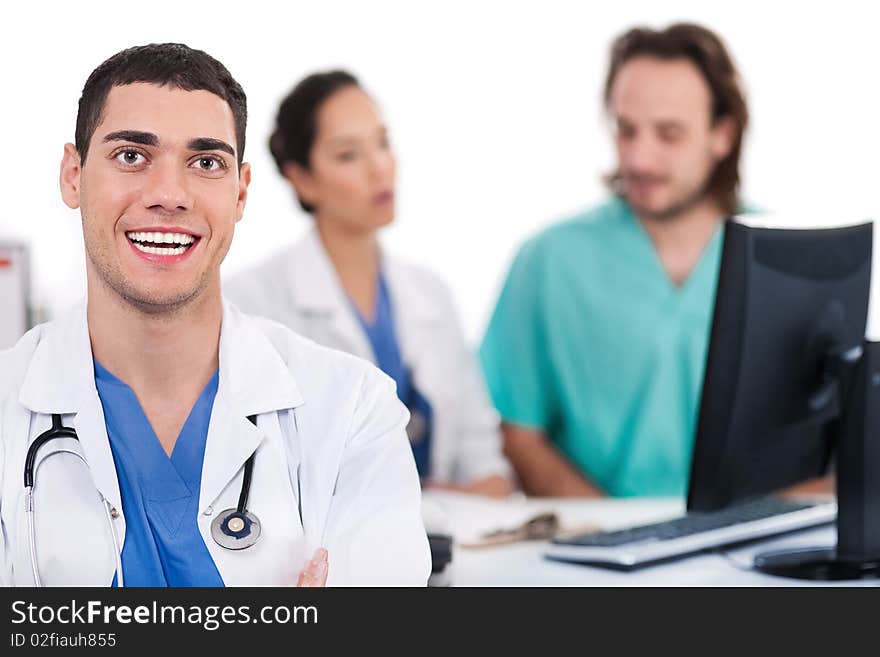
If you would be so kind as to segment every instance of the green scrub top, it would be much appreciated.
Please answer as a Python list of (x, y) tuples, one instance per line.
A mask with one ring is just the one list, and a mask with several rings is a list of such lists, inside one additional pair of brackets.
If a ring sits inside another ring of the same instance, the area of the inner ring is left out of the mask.
[(613, 198), (602, 206), (551, 227), (525, 243), (515, 258), (483, 341), (479, 355), (495, 405), (505, 422), (540, 429), (591, 481), (613, 496), (683, 496), (686, 492), (720, 260), (723, 230), (719, 227), (686, 281), (678, 287), (669, 279), (645, 230), (622, 198)]

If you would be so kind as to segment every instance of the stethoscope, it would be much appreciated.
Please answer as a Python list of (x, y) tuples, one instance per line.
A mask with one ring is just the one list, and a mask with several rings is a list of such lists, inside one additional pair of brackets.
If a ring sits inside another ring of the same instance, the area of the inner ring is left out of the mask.
[[(233, 509), (227, 509), (219, 513), (212, 522), (211, 527), (212, 537), (218, 545), (230, 550), (240, 550), (253, 546), (261, 536), (261, 524), (256, 515), (246, 509), (251, 482), (255, 455), (254, 451), (245, 463), (241, 490), (237, 507)], [(247, 418), (256, 427), (256, 416), (252, 415)]]
[[(35, 513), (35, 494), (36, 474), (39, 467), (49, 456), (65, 453), (75, 456), (88, 468), (88, 464), (83, 455), (69, 448), (58, 448), (36, 462), (37, 453), (42, 447), (54, 439), (67, 438), (79, 440), (75, 429), (63, 426), (60, 414), (52, 414), (52, 427), (36, 438), (27, 451), (24, 468), (24, 484), (26, 495), (26, 511), (28, 528), (30, 557), (35, 586), (42, 588), (43, 584), (39, 571), (36, 550)], [(261, 533), (261, 523), (254, 514), (246, 509), (251, 482), (255, 455), (255, 451), (245, 462), (242, 486), (237, 507), (224, 510), (211, 523), (211, 536), (219, 546), (232, 550), (241, 550), (252, 546), (259, 540)], [(118, 587), (124, 586), (120, 547), (114, 521), (120, 514), (102, 494), (101, 499), (106, 515), (114, 548)], [(256, 416), (249, 416), (249, 420), (256, 426)]]

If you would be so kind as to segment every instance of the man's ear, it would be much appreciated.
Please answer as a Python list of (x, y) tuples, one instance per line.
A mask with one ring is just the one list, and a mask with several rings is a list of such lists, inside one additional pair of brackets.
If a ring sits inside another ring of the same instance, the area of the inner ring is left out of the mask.
[(311, 174), (306, 168), (299, 164), (294, 162), (288, 162), (283, 165), (283, 175), (293, 186), (299, 199), (309, 205), (317, 206), (316, 192), (313, 178)]
[(239, 190), (235, 215), (235, 222), (241, 221), (245, 207), (248, 193), (248, 189), (251, 181), (251, 167), (249, 163), (245, 162), (241, 164), (239, 172)]
[(81, 179), (81, 169), (82, 171), (81, 159), (78, 152), (73, 144), (69, 143), (64, 145), (63, 157), (60, 166), (60, 174), (59, 179), (61, 195), (65, 204), (72, 209), (77, 209), (80, 205)]
[(735, 122), (731, 116), (723, 116), (716, 121), (712, 129), (712, 152), (717, 162), (726, 158), (730, 153), (733, 147), (736, 135), (736, 126)]

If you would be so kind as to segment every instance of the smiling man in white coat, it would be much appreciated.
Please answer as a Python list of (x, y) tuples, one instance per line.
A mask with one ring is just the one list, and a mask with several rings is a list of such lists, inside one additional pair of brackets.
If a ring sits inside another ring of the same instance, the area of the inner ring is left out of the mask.
[(60, 178), (62, 197), (69, 208), (80, 208), (87, 256), (88, 300), (60, 319), (34, 328), (0, 358), (0, 583), (5, 585), (182, 586), (265, 585), (425, 585), (430, 571), (430, 553), (420, 513), (419, 481), (405, 432), (409, 414), (396, 397), (393, 381), (363, 360), (319, 346), (270, 321), (245, 316), (221, 299), (219, 270), (245, 206), (251, 167), (244, 161), (246, 95), (224, 66), (205, 53), (179, 44), (153, 44), (119, 52), (93, 71), (80, 98), (75, 144), (65, 145)]

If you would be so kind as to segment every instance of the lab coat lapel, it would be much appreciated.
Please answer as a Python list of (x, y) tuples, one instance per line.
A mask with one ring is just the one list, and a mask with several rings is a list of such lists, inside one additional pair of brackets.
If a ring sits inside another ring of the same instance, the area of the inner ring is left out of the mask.
[(212, 411), (205, 452), (198, 510), (204, 512), (238, 473), (247, 459), (257, 448), (263, 439), (265, 432), (248, 421), (249, 416), (298, 407), (304, 402), (288, 366), (267, 337), (245, 316), (231, 306), (224, 304), (219, 353), (219, 384)]
[(443, 318), (441, 314), (440, 305), (425, 295), (425, 291), (419, 288), (413, 278), (414, 273), (408, 270), (407, 265), (389, 257), (382, 263), (390, 293), (395, 327), (403, 360), (412, 369), (414, 376), (418, 377), (418, 363), (424, 359), (424, 355), (432, 351), (435, 338), (435, 330), (442, 325)]
[[(19, 395), (19, 402), (32, 412), (49, 415), (56, 413), (61, 415), (76, 414), (73, 423), (97, 490), (116, 508), (122, 510), (118, 480), (104, 421), (103, 410), (95, 385), (93, 358), (89, 335), (85, 301), (81, 303), (45, 330), (45, 336), (35, 350)], [(46, 429), (40, 427), (33, 437)], [(124, 540), (124, 526), (122, 529), (120, 540)]]
[(323, 334), (317, 341), (348, 352), (371, 361), (375, 361), (371, 346), (356, 318), (332, 264), (316, 229), (312, 227), (295, 247), (291, 255), (288, 274), (292, 287), (296, 292), (294, 301), (300, 313), (310, 324), (319, 323)]

